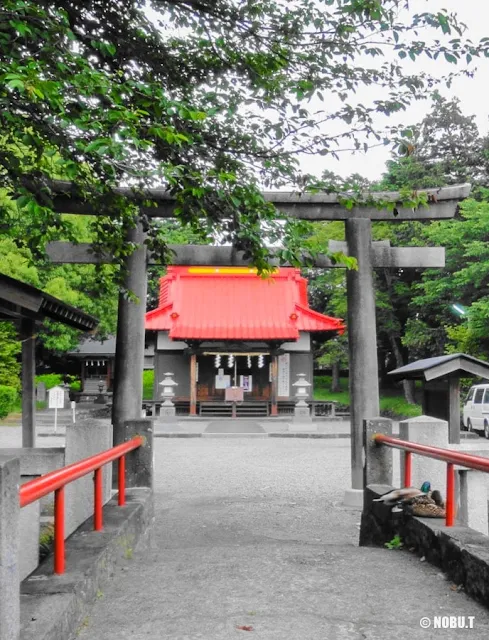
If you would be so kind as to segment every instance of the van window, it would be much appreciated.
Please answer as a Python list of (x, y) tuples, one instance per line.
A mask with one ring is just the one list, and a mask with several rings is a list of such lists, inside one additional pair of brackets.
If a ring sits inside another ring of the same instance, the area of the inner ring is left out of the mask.
[(468, 393), (466, 400), (466, 402), (468, 402), (472, 400), (474, 393), (474, 387), (471, 387)]
[(485, 404), (489, 404), (489, 389), (486, 389), (484, 395), (483, 403)]
[(482, 404), (482, 400), (484, 393), (484, 389), (482, 388), (476, 390), (474, 400), (474, 404)]

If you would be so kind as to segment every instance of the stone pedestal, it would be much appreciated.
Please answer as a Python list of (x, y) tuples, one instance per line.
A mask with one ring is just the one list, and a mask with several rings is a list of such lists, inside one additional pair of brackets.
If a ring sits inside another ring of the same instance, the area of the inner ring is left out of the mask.
[(467, 526), (486, 535), (489, 535), (488, 518), (488, 504), (487, 473), (469, 469), (459, 469), (458, 472), (460, 486), (458, 520)]
[(169, 401), (165, 401), (162, 405), (160, 411), (160, 417), (175, 417), (176, 415), (176, 408), (174, 404)]
[(96, 398), (94, 402), (96, 404), (101, 404), (105, 405), (107, 402), (107, 398), (105, 394), (101, 393)]
[[(108, 450), (112, 445), (112, 436), (110, 424), (103, 420), (88, 419), (73, 425), (66, 426), (65, 466), (90, 456)], [(93, 482), (93, 474), (89, 474), (69, 484), (65, 487), (65, 536), (67, 537), (77, 529), (85, 520), (93, 515), (93, 501), (94, 497)], [(112, 464), (107, 464), (102, 467), (103, 489), (103, 503), (106, 504), (111, 499), (112, 475)]]
[(300, 402), (294, 407), (294, 422), (307, 422), (312, 423), (312, 418), (310, 414), (310, 408), (305, 402), (302, 407)]
[(46, 386), (44, 382), (40, 382), (37, 384), (36, 391), (36, 400), (39, 402), (45, 402), (47, 401), (47, 397)]
[[(448, 449), (448, 422), (425, 415), (400, 422), (400, 439), (431, 446)], [(432, 489), (438, 489), (444, 498), (446, 497), (446, 463), (426, 457), (413, 454), (412, 473), (412, 486), (418, 488), (426, 481), (430, 481)], [(404, 468), (401, 464), (401, 485), (404, 486)]]
[(19, 528), (20, 510), (19, 503), (20, 463), (18, 459), (9, 458), (1, 455), (0, 460), (0, 595), (0, 640), (12, 640), (18, 638), (20, 633), (19, 563)]

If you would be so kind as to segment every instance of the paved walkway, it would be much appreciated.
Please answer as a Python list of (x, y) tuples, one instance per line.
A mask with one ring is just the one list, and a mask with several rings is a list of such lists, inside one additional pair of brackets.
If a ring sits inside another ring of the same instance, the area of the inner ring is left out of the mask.
[(305, 423), (294, 423), (292, 419), (284, 417), (274, 418), (240, 418), (236, 419), (228, 418), (181, 418), (177, 416), (174, 420), (168, 420), (154, 419), (154, 432), (157, 437), (187, 435), (185, 434), (209, 436), (220, 434), (234, 434), (238, 433), (247, 434), (257, 433), (266, 434), (296, 434), (307, 433), (316, 434), (321, 437), (349, 437), (350, 431), (350, 421), (339, 420), (317, 419), (313, 422)]
[[(233, 438), (156, 439), (156, 519), (152, 547), (137, 552), (128, 566), (117, 570), (106, 591), (100, 596), (78, 634), (79, 640), (182, 640), (186, 639), (225, 640), (242, 637), (270, 640), (402, 640), (467, 638), (478, 640), (489, 638), (489, 612), (455, 589), (436, 568), (430, 566), (408, 551), (358, 548), (357, 543), (360, 514), (341, 506), (344, 490), (349, 484), (350, 449), (348, 439)], [(427, 616), (474, 616), (473, 629), (420, 629), (420, 618)]]

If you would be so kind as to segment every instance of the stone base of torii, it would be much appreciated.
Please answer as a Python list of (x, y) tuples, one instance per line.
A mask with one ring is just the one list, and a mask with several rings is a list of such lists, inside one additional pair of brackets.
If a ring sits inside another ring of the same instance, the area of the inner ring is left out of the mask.
[[(459, 201), (470, 195), (470, 184), (443, 188), (423, 190), (428, 193), (430, 204), (416, 209), (397, 206), (397, 215), (372, 205), (359, 205), (350, 210), (343, 207), (335, 195), (325, 194), (264, 193), (265, 198), (275, 204), (278, 210), (287, 215), (312, 221), (341, 220), (345, 222), (346, 243), (330, 247), (334, 251), (342, 250), (357, 259), (358, 269), (347, 271), (348, 336), (349, 342), (352, 485), (345, 493), (345, 504), (361, 508), (363, 497), (363, 445), (362, 440), (363, 420), (379, 416), (379, 391), (373, 270), (377, 267), (426, 268), (444, 267), (444, 248), (394, 248), (385, 243), (371, 243), (371, 223), (376, 220), (389, 221), (423, 220), (452, 218), (456, 213)], [(145, 306), (121, 294), (119, 303), (113, 407), (114, 444), (121, 442), (124, 421), (138, 418), (142, 400), (142, 381), (144, 342), (144, 320)], [(184, 247), (174, 246), (175, 264), (234, 266), (248, 264), (240, 254), (227, 247), (189, 246)], [(140, 226), (128, 231), (128, 240), (140, 246), (127, 260), (126, 287), (140, 300), (146, 299), (146, 252), (143, 242), (143, 233)], [(52, 242), (47, 251), (53, 262), (69, 262), (88, 263), (96, 261), (88, 246)], [(59, 194), (54, 200), (57, 211), (94, 215), (88, 204), (70, 199), (70, 184), (60, 182), (54, 188)], [(159, 203), (155, 208), (143, 208), (146, 215), (153, 217), (173, 217), (174, 203), (164, 189), (149, 190), (148, 196)], [(399, 193), (369, 194), (381, 201), (400, 202)], [(319, 255), (315, 261), (316, 268), (335, 267), (326, 255)], [(122, 194), (136, 198), (129, 189), (119, 189)]]

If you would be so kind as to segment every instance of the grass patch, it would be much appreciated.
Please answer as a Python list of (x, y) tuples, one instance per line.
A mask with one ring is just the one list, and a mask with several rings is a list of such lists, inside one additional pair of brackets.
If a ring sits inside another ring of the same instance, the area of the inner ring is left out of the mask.
[[(325, 376), (314, 376), (314, 385), (316, 390), (320, 389), (324, 389), (330, 392), (332, 383), (332, 377), (324, 375)], [(339, 385), (342, 391), (348, 392), (348, 387), (349, 383), (348, 378), (339, 378)]]
[(420, 405), (407, 403), (403, 396), (380, 396), (380, 410), (382, 416), (392, 418), (410, 418), (422, 415), (422, 410)]
[[(406, 402), (403, 395), (396, 395), (396, 391), (392, 389), (381, 391), (380, 400), (380, 412), (382, 416), (395, 419), (402, 418), (408, 418), (420, 416), (422, 412), (420, 405), (413, 405)], [(340, 411), (348, 410), (350, 405), (350, 399), (348, 389), (348, 379), (344, 378), (340, 378), (340, 386), (343, 391), (337, 392), (331, 392), (331, 376), (316, 376), (314, 379), (314, 400), (319, 401), (334, 401), (338, 403), (337, 408)]]

